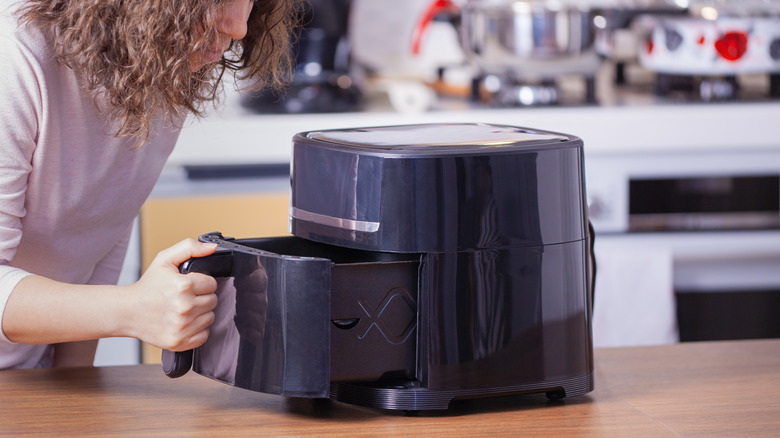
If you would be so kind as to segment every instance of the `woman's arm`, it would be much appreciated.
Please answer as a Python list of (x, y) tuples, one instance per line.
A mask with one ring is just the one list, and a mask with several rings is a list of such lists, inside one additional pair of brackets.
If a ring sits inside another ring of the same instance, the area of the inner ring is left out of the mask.
[[(94, 362), (95, 355), (98, 344), (97, 340), (69, 342), (55, 344), (53, 348), (53, 366), (58, 367), (85, 366), (91, 366)], [(95, 268), (89, 282), (91, 284), (117, 284), (118, 279), (122, 268), (130, 238), (132, 226), (125, 233), (123, 238), (118, 241), (108, 254)]]
[(76, 285), (59, 282), (40, 276), (29, 276), (22, 279), (11, 293), (3, 315), (2, 328), (7, 337), (14, 342), (30, 344), (41, 344), (93, 340), (105, 337), (133, 337), (161, 348), (177, 351), (195, 348), (207, 340), (209, 327), (214, 319), (216, 279), (200, 273), (180, 274), (177, 267), (187, 259), (211, 254), (217, 246), (187, 239), (159, 253), (142, 277), (135, 284), (120, 286)]

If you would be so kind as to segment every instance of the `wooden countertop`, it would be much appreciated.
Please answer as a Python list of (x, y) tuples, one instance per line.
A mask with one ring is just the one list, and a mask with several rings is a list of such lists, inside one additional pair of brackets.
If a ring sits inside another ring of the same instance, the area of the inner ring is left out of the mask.
[(32, 436), (334, 436), (544, 436), (618, 436), (622, 437), (707, 436), (778, 436), (780, 432), (780, 339), (771, 340), (695, 343), (647, 347), (596, 349), (595, 391), (585, 396), (551, 403), (541, 394), (455, 402), (449, 411), (424, 413), (414, 416), (363, 408), (325, 400), (292, 399), (236, 389), (192, 373), (178, 379), (167, 379), (157, 365), (117, 367), (0, 371), (0, 437), (21, 434)]

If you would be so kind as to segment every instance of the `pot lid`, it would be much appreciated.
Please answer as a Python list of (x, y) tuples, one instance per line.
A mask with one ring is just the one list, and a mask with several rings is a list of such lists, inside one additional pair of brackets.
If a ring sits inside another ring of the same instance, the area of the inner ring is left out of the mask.
[(524, 128), (503, 125), (454, 123), (448, 124), (431, 124), (405, 125), (308, 132), (307, 138), (344, 146), (351, 146), (372, 149), (379, 151), (431, 151), (431, 148), (437, 148), (437, 152), (448, 150), (462, 152), (467, 149), (494, 149), (538, 146), (542, 144), (564, 142), (572, 139), (562, 134), (542, 132)]

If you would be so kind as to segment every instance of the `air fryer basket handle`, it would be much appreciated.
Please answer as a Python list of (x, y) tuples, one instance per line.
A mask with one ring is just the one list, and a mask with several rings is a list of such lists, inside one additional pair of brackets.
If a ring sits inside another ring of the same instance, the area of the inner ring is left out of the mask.
[[(187, 260), (179, 266), (179, 271), (183, 274), (194, 272), (202, 273), (214, 277), (230, 277), (232, 269), (232, 251), (224, 251), (215, 253), (205, 257), (193, 258)], [(163, 350), (161, 360), (163, 372), (169, 377), (173, 378), (180, 377), (187, 373), (192, 368), (193, 360), (193, 350), (178, 352)]]
[(185, 374), (191, 369), (193, 360), (193, 350), (188, 350), (180, 352), (175, 352), (168, 350), (162, 350), (162, 356), (161, 361), (163, 370), (166, 375), (171, 378), (175, 378), (183, 376)]

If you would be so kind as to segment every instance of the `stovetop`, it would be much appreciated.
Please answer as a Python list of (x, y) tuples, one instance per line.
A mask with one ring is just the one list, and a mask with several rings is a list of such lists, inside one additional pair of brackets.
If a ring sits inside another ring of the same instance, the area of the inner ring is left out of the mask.
[(732, 76), (712, 75), (698, 75), (684, 76), (659, 74), (647, 70), (638, 65), (605, 63), (589, 84), (590, 78), (573, 75), (559, 77), (554, 81), (518, 81), (495, 75), (489, 75), (479, 78), (481, 93), (473, 90), (470, 97), (439, 96), (438, 109), (445, 109), (449, 105), (466, 102), (471, 108), (494, 108), (564, 106), (588, 106), (656, 105), (688, 103), (718, 103), (722, 102), (739, 103), (780, 101), (777, 89), (772, 89), (772, 81), (778, 82), (778, 75), (755, 73)]

